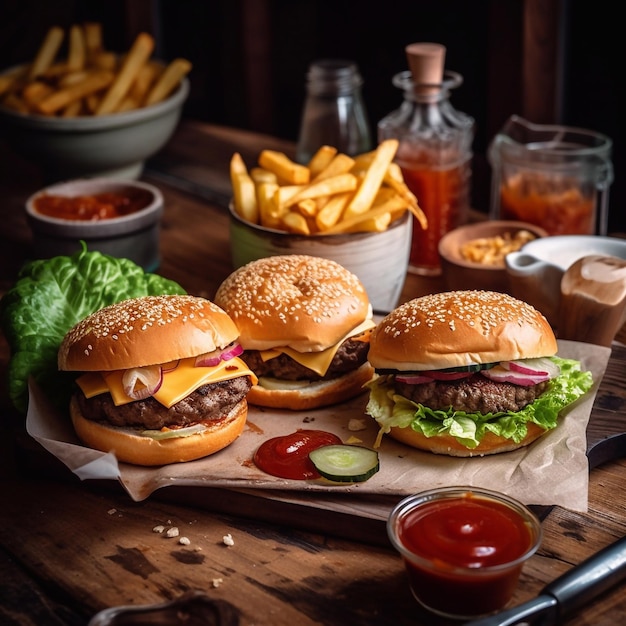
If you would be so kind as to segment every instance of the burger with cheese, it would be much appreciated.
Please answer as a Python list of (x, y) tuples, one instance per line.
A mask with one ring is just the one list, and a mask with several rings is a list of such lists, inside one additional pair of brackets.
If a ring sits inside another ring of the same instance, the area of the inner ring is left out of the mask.
[(223, 310), (208, 300), (188, 295), (165, 295), (134, 298), (105, 307), (82, 320), (65, 335), (58, 353), (59, 370), (81, 372), (76, 381), (78, 388), (70, 402), (70, 415), (78, 437), (88, 446), (103, 451), (113, 451), (120, 461), (149, 466), (188, 461), (209, 455), (231, 444), (242, 433), (247, 417), (247, 395), (256, 377), (238, 356), (242, 352), (235, 324)]
[(220, 286), (215, 296), (215, 302), (229, 314), (239, 329), (239, 340), (244, 350), (242, 358), (259, 379), (247, 398), (251, 404), (268, 407), (301, 410), (335, 404), (364, 392), (363, 385), (373, 377), (373, 370), (367, 360), (370, 334), (375, 325), (372, 318), (372, 310), (365, 288), (355, 275), (334, 261), (306, 255), (279, 255), (253, 261), (233, 272)]
[(592, 385), (591, 373), (581, 371), (580, 362), (557, 357), (557, 342), (552, 329), (542, 314), (526, 303), (505, 294), (487, 291), (452, 291), (417, 298), (398, 307), (381, 321), (372, 335), (368, 357), (377, 375), (368, 385), (371, 394), (365, 411), (380, 424), (378, 446), (384, 433), (415, 448), (437, 453), (465, 457), (510, 451), (528, 445), (556, 426), (560, 411), (585, 393)]

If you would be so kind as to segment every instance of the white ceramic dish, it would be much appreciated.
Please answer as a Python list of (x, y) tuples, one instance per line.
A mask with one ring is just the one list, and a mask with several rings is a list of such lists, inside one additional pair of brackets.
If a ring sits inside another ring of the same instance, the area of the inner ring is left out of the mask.
[[(82, 240), (86, 245), (88, 250), (96, 250), (115, 257), (130, 259), (148, 271), (154, 271), (160, 263), (159, 247), (160, 221), (164, 208), (163, 196), (158, 188), (143, 182), (108, 178), (82, 179), (56, 184), (42, 189), (27, 199), (25, 207), (28, 222), (33, 235), (33, 255), (37, 258), (49, 258), (61, 255), (70, 255), (80, 250)], [(38, 197), (44, 194), (64, 196), (87, 196), (107, 192), (122, 193), (128, 189), (142, 190), (150, 194), (151, 200), (145, 208), (125, 216), (94, 221), (62, 219), (41, 214), (35, 208), (35, 202)]]
[(230, 211), (230, 239), (232, 263), (235, 269), (254, 260), (270, 256), (290, 254), (302, 254), (326, 258), (337, 262), (356, 275), (362, 281), (375, 312), (388, 312), (397, 305), (405, 281), (411, 244), (412, 224), (411, 215), (408, 211), (385, 231), (375, 232), (309, 236), (294, 234), (251, 224), (238, 216), (231, 206)]

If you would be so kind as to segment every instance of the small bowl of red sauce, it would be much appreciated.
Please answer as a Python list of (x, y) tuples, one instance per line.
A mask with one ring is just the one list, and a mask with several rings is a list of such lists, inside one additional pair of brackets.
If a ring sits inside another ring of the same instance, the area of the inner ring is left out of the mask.
[(130, 259), (148, 271), (155, 271), (160, 261), (159, 247), (160, 223), (164, 208), (163, 196), (155, 186), (139, 181), (108, 178), (94, 178), (69, 181), (47, 187), (32, 195), (26, 202), (26, 213), (33, 237), (33, 255), (37, 258), (50, 258), (55, 256), (70, 255), (80, 250), (83, 241), (89, 251), (97, 251), (114, 257)]
[(407, 497), (396, 505), (388, 517), (387, 532), (392, 544), (404, 560), (412, 594), (422, 606), (433, 613), (448, 618), (467, 620), (497, 612), (508, 604), (514, 593), (524, 564), (539, 548), (542, 538), (541, 522), (528, 507), (507, 495), (489, 490), (466, 487), (445, 487), (431, 490)]

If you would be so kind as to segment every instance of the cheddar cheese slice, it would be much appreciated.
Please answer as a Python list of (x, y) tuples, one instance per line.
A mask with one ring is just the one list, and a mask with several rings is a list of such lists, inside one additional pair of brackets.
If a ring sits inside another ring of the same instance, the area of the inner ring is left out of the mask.
[(289, 356), (295, 361), (322, 376), (326, 373), (341, 344), (347, 339), (361, 334), (375, 327), (373, 320), (369, 319), (363, 322), (357, 327), (348, 333), (339, 341), (334, 345), (322, 351), (302, 353), (288, 347), (277, 347), (267, 350), (261, 351), (261, 358), (266, 361), (276, 357), (283, 353)]
[[(181, 400), (202, 385), (228, 380), (241, 376), (247, 375), (251, 377), (253, 384), (257, 382), (256, 376), (246, 365), (242, 360), (236, 357), (226, 361), (220, 361), (219, 365), (208, 367), (195, 367), (195, 357), (180, 360), (175, 368), (164, 371), (162, 384), (158, 391), (152, 396), (163, 405), (168, 408)], [(103, 393), (110, 393), (116, 406), (135, 401), (124, 392), (122, 380), (124, 369), (110, 372), (90, 372), (78, 377), (77, 382), (87, 399)]]

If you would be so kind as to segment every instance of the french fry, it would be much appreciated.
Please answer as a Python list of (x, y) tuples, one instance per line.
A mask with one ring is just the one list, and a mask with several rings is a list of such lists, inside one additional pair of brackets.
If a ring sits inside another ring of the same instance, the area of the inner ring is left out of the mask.
[(293, 205), (295, 210), (306, 218), (315, 217), (317, 210), (317, 205), (315, 201), (311, 198), (307, 198), (299, 201)]
[(306, 219), (303, 215), (297, 212), (287, 212), (282, 216), (281, 221), (287, 231), (304, 235), (311, 235), (310, 228)]
[(192, 64), (186, 59), (179, 58), (174, 60), (166, 67), (164, 71), (150, 91), (145, 101), (145, 106), (149, 106), (157, 103), (165, 99), (175, 88), (179, 84), (183, 77), (189, 73), (192, 68)]
[(107, 51), (103, 51), (98, 53), (94, 56), (92, 60), (92, 64), (94, 68), (103, 69), (114, 71), (117, 69), (118, 63), (118, 59), (114, 52)]
[(256, 185), (257, 191), (257, 199), (259, 210), (259, 223), (263, 226), (270, 228), (278, 228), (280, 224), (280, 213), (277, 205), (274, 201), (275, 192), (278, 187), (278, 183), (274, 182), (261, 182)]
[(331, 161), (338, 151), (334, 146), (322, 145), (311, 158), (308, 164), (311, 179), (315, 178)]
[(99, 71), (91, 74), (83, 81), (61, 90), (56, 91), (38, 103), (37, 108), (39, 112), (45, 115), (51, 115), (64, 108), (74, 101), (82, 98), (107, 87), (113, 82), (114, 77), (113, 73), (106, 71)]
[(42, 81), (37, 80), (26, 85), (22, 91), (22, 99), (30, 110), (35, 110), (39, 102), (51, 94), (55, 90), (50, 85)]
[(81, 70), (85, 67), (86, 61), (86, 50), (83, 29), (77, 25), (71, 25), (69, 33), (69, 45), (67, 65), (69, 71), (76, 71)]
[(362, 213), (343, 219), (337, 224), (326, 231), (327, 234), (333, 234), (349, 232), (354, 232), (354, 228), (358, 225), (371, 219), (377, 218), (378, 216), (407, 207), (406, 201), (398, 196), (394, 197)]
[(355, 216), (365, 212), (372, 205), (373, 200), (383, 181), (385, 174), (397, 151), (399, 143), (397, 139), (387, 139), (380, 143), (360, 185), (351, 201), (345, 211), (345, 217), (347, 218)]
[(97, 22), (85, 22), (83, 25), (85, 48), (88, 59), (92, 60), (103, 51), (102, 24)]
[(347, 173), (324, 179), (317, 182), (305, 186), (294, 196), (287, 199), (285, 203), (294, 204), (302, 200), (307, 199), (322, 197), (344, 192), (353, 191), (357, 188), (358, 180), (353, 174)]
[(58, 52), (64, 38), (64, 30), (57, 26), (53, 26), (48, 31), (40, 47), (30, 68), (28, 78), (31, 80), (35, 79), (48, 69), (53, 62)]
[(240, 154), (236, 153), (231, 157), (230, 166), (230, 176), (233, 189), (233, 203), (235, 212), (243, 219), (252, 223), (258, 223), (259, 217), (259, 209), (257, 201), (255, 185)]
[(140, 69), (148, 60), (154, 48), (154, 40), (152, 36), (144, 32), (138, 35), (126, 57), (119, 72), (105, 94), (95, 113), (97, 115), (101, 115), (110, 113), (114, 111), (129, 90)]
[(296, 163), (285, 154), (274, 150), (263, 150), (260, 155), (258, 161), (260, 166), (275, 173), (281, 179), (292, 185), (305, 184), (309, 183), (310, 179), (310, 172), (307, 167)]
[(278, 184), (278, 180), (275, 173), (260, 167), (254, 167), (250, 169), (250, 174), (256, 185), (260, 185), (262, 183), (268, 182)]
[(129, 95), (135, 103), (139, 106), (145, 101), (149, 91), (154, 84), (157, 78), (162, 73), (162, 68), (156, 63), (149, 62), (140, 68), (135, 80), (131, 86)]
[(341, 218), (344, 210), (348, 202), (351, 197), (351, 193), (342, 193), (333, 195), (319, 211), (315, 218), (316, 225), (319, 231), (326, 231), (337, 223)]
[(355, 163), (354, 159), (343, 153), (338, 153), (312, 180), (312, 182), (317, 182), (326, 178), (330, 178), (345, 173), (350, 172)]
[(82, 104), (81, 100), (75, 100), (62, 110), (61, 116), (65, 118), (69, 118), (78, 116), (82, 108)]
[(81, 69), (81, 70), (74, 71), (66, 73), (58, 80), (57, 85), (62, 88), (68, 87), (74, 84), (80, 83), (82, 81), (86, 79), (90, 72)]

